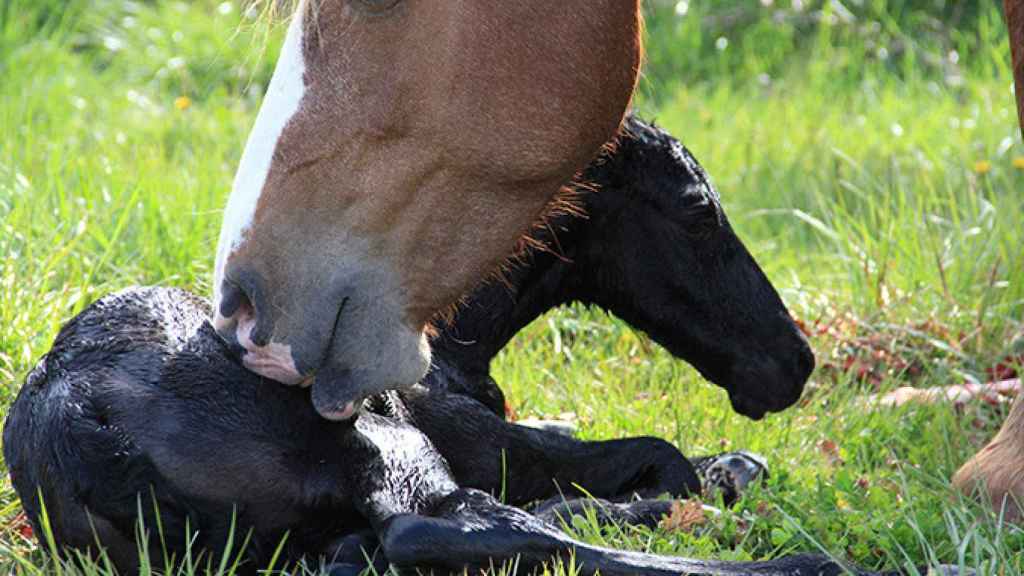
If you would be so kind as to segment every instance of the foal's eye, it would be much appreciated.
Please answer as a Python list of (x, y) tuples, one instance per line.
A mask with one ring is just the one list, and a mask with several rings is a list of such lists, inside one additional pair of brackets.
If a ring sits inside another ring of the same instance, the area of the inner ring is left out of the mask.
[(353, 2), (362, 8), (370, 12), (377, 13), (383, 13), (393, 8), (402, 2), (404, 0), (353, 0)]
[(684, 230), (689, 234), (697, 236), (702, 236), (710, 234), (719, 228), (721, 224), (720, 214), (716, 206), (713, 202), (707, 202), (694, 205), (686, 208), (682, 211), (684, 222)]

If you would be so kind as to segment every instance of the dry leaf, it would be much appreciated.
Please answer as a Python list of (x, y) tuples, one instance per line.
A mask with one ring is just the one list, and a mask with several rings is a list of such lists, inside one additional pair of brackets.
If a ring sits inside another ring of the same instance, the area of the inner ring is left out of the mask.
[(755, 511), (757, 515), (763, 517), (767, 517), (772, 514), (772, 510), (769, 506), (767, 502), (762, 501), (758, 503)]
[(699, 499), (692, 499), (684, 501), (673, 501), (670, 514), (663, 519), (660, 524), (660, 528), (670, 531), (690, 532), (696, 527), (706, 523), (706, 518), (702, 503)]
[(1022, 387), (1020, 379), (1011, 379), (980, 384), (969, 384), (924, 388), (902, 387), (883, 395), (875, 395), (868, 397), (868, 406), (884, 406), (897, 407), (911, 402), (936, 403), (945, 401), (957, 404), (963, 404), (977, 398), (987, 403), (994, 405), (1007, 401), (1013, 396), (1020, 393)]
[(505, 415), (507, 421), (512, 422), (519, 420), (519, 416), (515, 408), (506, 400), (504, 406)]
[(845, 463), (843, 459), (841, 458), (838, 445), (832, 440), (825, 439), (818, 443), (818, 449), (827, 457), (830, 465), (835, 466), (839, 466)]
[(19, 512), (14, 518), (9, 521), (8, 528), (12, 530), (27, 540), (34, 540), (34, 535), (33, 529), (24, 512)]

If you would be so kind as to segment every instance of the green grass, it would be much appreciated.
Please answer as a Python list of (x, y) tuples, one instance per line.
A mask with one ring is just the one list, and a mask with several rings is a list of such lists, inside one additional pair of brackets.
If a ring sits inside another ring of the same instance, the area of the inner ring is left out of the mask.
[[(731, 413), (725, 394), (627, 326), (598, 312), (575, 307), (553, 313), (526, 329), (497, 360), (494, 370), (519, 415), (549, 417), (571, 412), (587, 439), (646, 434), (664, 436), (692, 455), (739, 447), (767, 454), (774, 471), (767, 485), (750, 493), (738, 507), (691, 534), (631, 529), (598, 530), (584, 520), (574, 527), (586, 540), (640, 550), (734, 559), (761, 558), (822, 549), (869, 567), (892, 568), (935, 561), (962, 563), (986, 574), (1024, 573), (1024, 532), (951, 493), (947, 479), (998, 427), (1007, 409), (970, 405), (959, 411), (944, 405), (864, 410), (862, 395), (903, 385), (934, 386), (986, 379), (986, 369), (1024, 347), (1024, 170), (1013, 165), (1024, 153), (1011, 101), (1008, 49), (997, 4), (920, 1), (803, 2), (799, 11), (786, 2), (688, 2), (652, 2), (649, 6), (650, 61), (637, 107), (687, 143), (719, 186), (731, 220), (796, 314), (811, 328), (821, 368), (803, 405), (755, 424)], [(32, 363), (46, 350), (60, 325), (97, 296), (130, 284), (167, 284), (206, 292), (221, 208), (280, 38), (229, 3), (0, 0), (0, 407), (9, 404)], [(0, 571), (26, 573), (58, 571), (48, 554), (17, 534), (15, 497), (6, 478), (0, 482)], [(868, 369), (867, 375), (842, 369), (851, 357)], [(174, 101), (184, 95), (191, 105), (179, 110)], [(821, 446), (835, 443), (839, 459)], [(202, 565), (180, 571), (202, 574)]]

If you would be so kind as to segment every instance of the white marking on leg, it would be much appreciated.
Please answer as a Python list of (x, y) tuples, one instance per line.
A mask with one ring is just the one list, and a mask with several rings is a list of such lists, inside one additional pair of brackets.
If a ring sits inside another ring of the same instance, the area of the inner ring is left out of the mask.
[(305, 1), (301, 1), (290, 25), (272, 78), (245, 147), (225, 210), (216, 257), (214, 283), (214, 307), (218, 309), (220, 302), (220, 290), (227, 258), (241, 243), (252, 222), (258, 200), (264, 187), (276, 147), (284, 128), (297, 111), (305, 93), (303, 46), (303, 16), (305, 12)]

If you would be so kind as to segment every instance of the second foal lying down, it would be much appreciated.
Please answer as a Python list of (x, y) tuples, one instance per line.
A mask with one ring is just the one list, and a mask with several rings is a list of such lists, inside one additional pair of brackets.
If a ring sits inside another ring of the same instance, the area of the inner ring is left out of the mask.
[(550, 250), (531, 250), (505, 276), (504, 282), (492, 282), (474, 291), (453, 321), (432, 343), (435, 366), (426, 379), (427, 386), (470, 394), (500, 415), (504, 413), (504, 396), (489, 375), (490, 361), (519, 330), (551, 308), (574, 301), (599, 306), (645, 332), (675, 356), (695, 366), (704, 377), (726, 389), (736, 410), (755, 419), (794, 403), (815, 364), (809, 346), (767, 278), (729, 226), (717, 193), (699, 163), (678, 141), (666, 133), (631, 116), (613, 153), (591, 165), (583, 177), (598, 189), (579, 198), (585, 217), (568, 215), (552, 218), (538, 237)]

